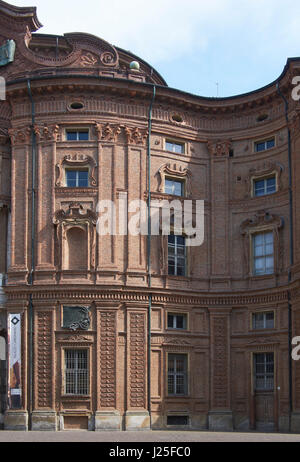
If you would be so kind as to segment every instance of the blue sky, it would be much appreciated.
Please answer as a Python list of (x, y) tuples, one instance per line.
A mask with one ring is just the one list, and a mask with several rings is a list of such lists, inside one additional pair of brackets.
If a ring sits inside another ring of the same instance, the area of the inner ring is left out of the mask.
[(288, 57), (300, 56), (300, 2), (295, 0), (188, 0), (67, 0), (8, 0), (16, 6), (37, 6), (39, 20), (45, 26), (38, 32), (64, 35), (65, 32), (89, 32), (139, 56), (153, 66), (165, 79), (169, 86), (198, 95), (214, 97), (218, 95), (222, 97), (243, 93), (257, 89), (275, 80), (281, 73)]

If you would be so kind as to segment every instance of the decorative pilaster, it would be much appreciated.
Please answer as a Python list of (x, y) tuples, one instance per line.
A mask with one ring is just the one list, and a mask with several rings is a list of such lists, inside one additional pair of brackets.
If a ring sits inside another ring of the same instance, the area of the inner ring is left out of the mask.
[(210, 352), (211, 374), (211, 408), (209, 414), (209, 426), (210, 430), (233, 430), (230, 391), (230, 318), (231, 308), (225, 309), (210, 308)]

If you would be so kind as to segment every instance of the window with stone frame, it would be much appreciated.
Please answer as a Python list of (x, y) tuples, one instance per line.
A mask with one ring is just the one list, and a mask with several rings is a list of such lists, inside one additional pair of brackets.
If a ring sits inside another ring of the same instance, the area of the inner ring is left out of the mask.
[(89, 139), (89, 129), (66, 129), (65, 133), (66, 139), (66, 141), (88, 141)]
[(168, 323), (167, 324), (169, 329), (186, 330), (187, 328), (187, 314), (175, 313), (168, 313), (167, 318)]
[(168, 274), (174, 276), (186, 276), (187, 266), (187, 252), (185, 238), (186, 237), (172, 234), (168, 236)]
[(66, 187), (73, 188), (82, 188), (89, 187), (89, 172), (88, 168), (84, 169), (76, 169), (72, 168), (74, 169), (65, 169)]
[(270, 391), (274, 389), (274, 352), (268, 353), (255, 353), (253, 357), (254, 361), (254, 389), (257, 391), (261, 391), (266, 390)]
[(254, 179), (253, 182), (253, 193), (254, 197), (258, 197), (273, 194), (277, 191), (276, 179), (276, 175), (275, 174), (265, 178)]
[(184, 396), (188, 394), (188, 371), (187, 369), (188, 359), (186, 354), (172, 354), (168, 353), (168, 396)]
[(184, 181), (178, 180), (174, 178), (166, 177), (165, 180), (165, 193), (168, 194), (176, 196), (183, 197), (184, 195)]
[(165, 144), (165, 149), (168, 151), (178, 154), (185, 154), (185, 145), (186, 144), (175, 141), (166, 139)]
[(252, 244), (253, 266), (253, 275), (265, 275), (274, 273), (274, 238), (273, 231), (268, 232), (257, 233), (252, 236)]
[(272, 311), (270, 312), (257, 312), (252, 314), (252, 328), (255, 330), (266, 329), (270, 329), (274, 328), (274, 312)]
[(88, 357), (89, 357), (87, 349), (72, 349), (66, 348), (64, 351), (64, 395), (89, 395), (89, 374)]
[(273, 137), (269, 139), (256, 142), (255, 143), (255, 152), (260, 152), (266, 150), (271, 149), (275, 147), (275, 138)]

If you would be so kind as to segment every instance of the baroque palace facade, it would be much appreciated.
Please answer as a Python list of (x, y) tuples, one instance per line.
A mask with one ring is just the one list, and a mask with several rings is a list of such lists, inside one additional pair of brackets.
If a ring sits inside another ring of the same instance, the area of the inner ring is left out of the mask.
[[(2, 360), (1, 416), (4, 429), (57, 430), (84, 428), (91, 430), (182, 429), (300, 431), (300, 363), (291, 359), (292, 338), (300, 334), (300, 132), (299, 103), (292, 98), (292, 78), (300, 73), (300, 58), (290, 58), (278, 80), (261, 89), (243, 95), (226, 98), (204, 98), (169, 88), (161, 76), (143, 60), (88, 33), (70, 33), (58, 36), (37, 33), (41, 26), (34, 7), (19, 8), (0, 0), (0, 75), (6, 79), (6, 99), (0, 102), (0, 333), (6, 352)], [(128, 235), (100, 235), (97, 231), (97, 204), (103, 200), (114, 201), (149, 200), (149, 186), (152, 200), (204, 200), (205, 236), (202, 246), (187, 247), (185, 235), (154, 236)]]

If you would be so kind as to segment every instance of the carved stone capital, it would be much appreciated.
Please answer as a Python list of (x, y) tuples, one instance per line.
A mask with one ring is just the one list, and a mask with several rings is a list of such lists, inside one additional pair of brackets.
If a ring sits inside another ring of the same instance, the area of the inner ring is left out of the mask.
[(113, 125), (109, 123), (104, 124), (100, 124), (98, 123), (96, 124), (95, 125), (95, 129), (98, 141), (102, 141), (117, 142), (118, 138), (118, 136), (121, 132), (121, 127), (118, 125)]
[(127, 143), (128, 144), (141, 145), (145, 146), (147, 141), (148, 135), (148, 130), (144, 129), (136, 128), (138, 127), (133, 128), (125, 127), (125, 132)]
[(217, 142), (209, 141), (207, 143), (208, 150), (211, 156), (219, 157), (226, 156), (224, 157), (229, 157), (229, 153), (231, 148), (231, 141), (229, 140), (222, 141), (218, 140)]

